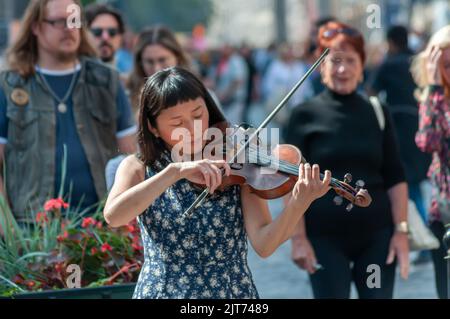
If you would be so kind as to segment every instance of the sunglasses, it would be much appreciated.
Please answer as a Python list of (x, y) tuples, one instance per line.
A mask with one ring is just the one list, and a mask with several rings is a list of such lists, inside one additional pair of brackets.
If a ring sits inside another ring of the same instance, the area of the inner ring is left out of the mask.
[(329, 39), (334, 37), (339, 34), (344, 34), (351, 37), (355, 37), (360, 35), (360, 34), (357, 30), (350, 28), (341, 28), (337, 29), (331, 29), (327, 30), (323, 33), (323, 37), (326, 39)]
[(110, 38), (111, 37), (115, 37), (118, 33), (119, 35), (119, 30), (116, 28), (91, 28), (90, 30), (93, 35), (98, 38), (99, 37), (101, 37), (103, 33), (104, 32), (106, 31)]

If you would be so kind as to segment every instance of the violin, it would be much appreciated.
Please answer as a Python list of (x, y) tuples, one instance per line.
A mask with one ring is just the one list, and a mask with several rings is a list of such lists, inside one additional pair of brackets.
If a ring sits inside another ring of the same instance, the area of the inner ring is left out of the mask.
[[(218, 190), (222, 191), (232, 185), (249, 185), (251, 192), (262, 198), (268, 200), (282, 197), (291, 191), (298, 179), (299, 164), (307, 162), (300, 151), (296, 146), (288, 144), (278, 144), (272, 150), (258, 139), (249, 144), (244, 152), (232, 162), (229, 162), (231, 171), (229, 176), (224, 176)], [(366, 207), (370, 205), (371, 198), (368, 192), (363, 189), (365, 183), (359, 179), (353, 188), (350, 184), (352, 177), (348, 172), (342, 181), (332, 178), (329, 186), (338, 194), (334, 199), (335, 205), (341, 205), (345, 199), (349, 202), (345, 209), (349, 211), (355, 206)], [(241, 125), (228, 131), (223, 140), (219, 139), (208, 144), (210, 148), (220, 150), (206, 157), (215, 160), (229, 158), (233, 158), (245, 142), (253, 134), (254, 128)], [(223, 131), (226, 126), (222, 123), (216, 126)], [(320, 178), (323, 179), (323, 173)]]
[[(276, 146), (272, 152), (267, 152), (267, 146), (262, 145), (259, 140), (259, 134), (285, 105), (295, 92), (321, 63), (330, 52), (327, 48), (318, 59), (295, 85), (291, 90), (259, 126), (254, 130), (240, 125), (229, 134), (225, 134), (225, 139), (219, 139), (217, 143), (222, 143), (223, 149), (217, 144), (215, 149), (220, 150), (210, 155), (215, 159), (226, 157), (231, 169), (230, 175), (223, 177), (222, 184), (219, 189), (224, 189), (231, 185), (249, 185), (252, 192), (264, 199), (274, 199), (284, 196), (292, 190), (298, 178), (298, 170), (300, 163), (306, 162), (298, 148), (292, 145), (285, 144)], [(337, 195), (334, 202), (340, 205), (345, 198), (349, 203), (346, 208), (348, 212), (356, 205), (362, 207), (370, 206), (371, 198), (367, 190), (363, 189), (364, 183), (359, 180), (353, 188), (350, 184), (352, 177), (347, 173), (342, 182), (332, 177), (330, 185)], [(209, 189), (205, 188), (190, 207), (183, 213), (189, 217), (195, 208), (199, 207), (209, 194)], [(223, 130), (229, 127), (228, 123), (219, 123), (218, 127)], [(272, 169), (271, 174), (262, 174), (261, 168)]]

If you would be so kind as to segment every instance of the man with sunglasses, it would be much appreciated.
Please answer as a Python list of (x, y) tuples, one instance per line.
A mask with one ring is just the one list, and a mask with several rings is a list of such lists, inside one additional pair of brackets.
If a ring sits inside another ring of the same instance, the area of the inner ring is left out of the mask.
[(90, 30), (102, 61), (106, 63), (114, 64), (116, 52), (120, 49), (125, 29), (124, 22), (121, 13), (115, 9), (107, 5), (103, 4), (94, 3), (86, 7), (86, 15), (87, 25)]

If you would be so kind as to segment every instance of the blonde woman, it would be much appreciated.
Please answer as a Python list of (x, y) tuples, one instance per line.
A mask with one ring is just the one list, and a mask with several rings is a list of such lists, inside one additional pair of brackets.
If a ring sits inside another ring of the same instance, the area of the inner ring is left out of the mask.
[[(433, 35), (426, 49), (416, 57), (412, 67), (412, 72), (418, 86), (422, 89), (420, 98), (419, 117), (419, 130), (416, 136), (416, 143), (421, 150), (432, 154), (433, 160), (428, 173), (433, 188), (433, 192), (430, 210), (430, 227), (437, 238), (442, 239), (445, 232), (445, 224), (450, 222), (450, 90), (450, 25), (441, 29)], [(448, 298), (446, 290), (448, 280), (444, 258), (446, 254), (443, 244), (439, 249), (432, 251), (436, 283), (439, 298)]]

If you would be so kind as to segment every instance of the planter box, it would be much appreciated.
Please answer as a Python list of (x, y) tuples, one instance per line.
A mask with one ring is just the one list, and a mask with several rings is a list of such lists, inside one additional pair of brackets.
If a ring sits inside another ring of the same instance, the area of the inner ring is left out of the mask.
[(82, 288), (66, 289), (46, 291), (40, 292), (26, 293), (14, 295), (11, 299), (131, 299), (135, 288), (135, 283), (131, 284), (127, 284), (119, 285), (107, 286), (92, 288)]

